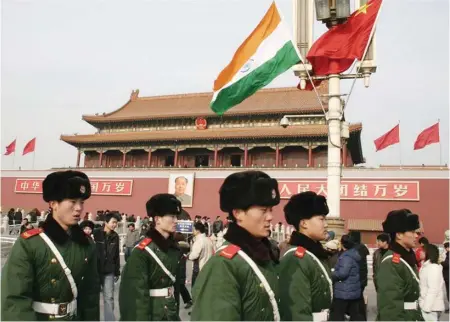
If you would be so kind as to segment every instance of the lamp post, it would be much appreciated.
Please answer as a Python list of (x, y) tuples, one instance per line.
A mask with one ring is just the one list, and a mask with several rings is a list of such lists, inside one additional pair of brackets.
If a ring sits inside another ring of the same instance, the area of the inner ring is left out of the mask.
[[(364, 84), (368, 88), (370, 74), (376, 71), (374, 48), (374, 40), (368, 50), (366, 57), (367, 59), (357, 65), (358, 70), (357, 74), (346, 75), (334, 74), (326, 76), (312, 76), (312, 79), (328, 80), (329, 90), (328, 94), (322, 96), (328, 97), (328, 110), (326, 117), (328, 124), (328, 147), (327, 180), (327, 200), (330, 211), (330, 217), (336, 221), (342, 221), (340, 218), (340, 191), (342, 171), (341, 158), (341, 150), (349, 136), (347, 123), (343, 122), (344, 118), (344, 102), (341, 97), (347, 95), (341, 93), (340, 86), (340, 80), (345, 79), (364, 78)], [(350, 15), (350, 0), (293, 0), (294, 20), (294, 35), (297, 46), (304, 57), (312, 44), (312, 27), (314, 23), (312, 18), (315, 6), (316, 15), (316, 19), (323, 22), (329, 28), (336, 25), (344, 23)], [(294, 67), (294, 74), (300, 78), (300, 87), (304, 90), (308, 77), (308, 72), (312, 72), (310, 63), (305, 62)], [(366, 0), (353, 0), (357, 9), (368, 1)]]

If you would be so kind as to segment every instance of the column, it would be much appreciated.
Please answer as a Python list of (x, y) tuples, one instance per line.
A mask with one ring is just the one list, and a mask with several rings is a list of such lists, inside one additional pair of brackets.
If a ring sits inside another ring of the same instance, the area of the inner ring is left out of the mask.
[(314, 167), (312, 153), (312, 148), (313, 147), (309, 146), (308, 151), (308, 161), (309, 167), (312, 167), (310, 168)]
[(214, 167), (217, 167), (218, 162), (217, 164), (218, 159), (217, 161), (218, 157), (218, 149), (216, 145), (214, 152)]
[(248, 149), (247, 145), (245, 145), (244, 152), (244, 167), (247, 167), (248, 157)]
[(279, 146), (277, 143), (276, 147), (275, 156), (275, 167), (278, 168), (279, 166)]
[(78, 150), (77, 156), (76, 167), (80, 167), (81, 152), (81, 150)]
[(343, 142), (342, 155), (342, 163), (343, 167), (346, 167), (347, 163), (347, 146), (346, 142)]
[(103, 153), (102, 149), (100, 152), (99, 150), (99, 165), (97, 166), (102, 167)]
[(177, 167), (178, 165), (178, 148), (176, 148), (175, 151), (174, 163), (174, 167)]
[(126, 150), (122, 150), (123, 155), (122, 162), (122, 167), (125, 167), (126, 161), (126, 155), (128, 151)]
[(151, 167), (152, 151), (152, 149), (148, 149), (148, 154), (147, 163), (147, 167)]

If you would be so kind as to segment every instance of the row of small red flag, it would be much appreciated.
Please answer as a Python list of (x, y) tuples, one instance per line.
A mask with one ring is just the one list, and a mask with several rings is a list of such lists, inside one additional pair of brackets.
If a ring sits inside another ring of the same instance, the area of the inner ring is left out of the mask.
[[(414, 150), (418, 150), (423, 148), (431, 144), (440, 142), (439, 129), (439, 121), (437, 123), (427, 128), (420, 133), (417, 138), (414, 144)], [(375, 146), (377, 152), (389, 146), (396, 144), (400, 142), (400, 123), (393, 128), (385, 134), (374, 141)]]
[[(34, 138), (28, 142), (25, 146), (23, 150), (23, 154), (21, 155), (25, 155), (27, 154), (35, 151), (36, 139), (37, 138)], [(15, 152), (16, 150), (16, 138), (15, 140), (11, 142), (7, 147), (6, 145), (6, 151), (4, 155), (9, 155)]]

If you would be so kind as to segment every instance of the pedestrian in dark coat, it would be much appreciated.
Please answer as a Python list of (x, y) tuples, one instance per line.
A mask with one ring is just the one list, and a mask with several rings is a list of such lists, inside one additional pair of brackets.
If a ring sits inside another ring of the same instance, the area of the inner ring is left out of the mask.
[(449, 242), (445, 242), (447, 243), (444, 243), (444, 247), (446, 255), (446, 256), (443, 262), (442, 261), (443, 270), (443, 274), (446, 290), (447, 296), (447, 300), (449, 300), (449, 259), (450, 255), (449, 250)]
[(331, 321), (345, 321), (345, 314), (348, 313), (351, 321), (361, 321), (365, 320), (365, 317), (360, 310), (359, 301), (361, 294), (361, 286), (359, 273), (360, 271), (359, 263), (361, 258), (358, 252), (355, 248), (355, 244), (349, 235), (344, 235), (341, 239), (341, 244), (343, 248), (344, 252), (339, 256), (338, 261), (332, 273), (332, 277), (334, 282), (334, 296), (330, 316)]

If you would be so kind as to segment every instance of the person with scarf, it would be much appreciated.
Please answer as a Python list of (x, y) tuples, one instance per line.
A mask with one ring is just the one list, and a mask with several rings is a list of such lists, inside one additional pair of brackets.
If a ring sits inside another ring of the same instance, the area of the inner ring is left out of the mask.
[(232, 220), (224, 237), (225, 242), (207, 262), (198, 275), (193, 291), (193, 299), (194, 303), (191, 317), (193, 321), (280, 321), (278, 305), (279, 301), (278, 280), (276, 265), (278, 261), (275, 254), (271, 250), (271, 244), (268, 238), (270, 231), (270, 224), (273, 218), (272, 208), (280, 203), (280, 195), (277, 181), (261, 171), (245, 171), (231, 174), (224, 181), (220, 189), (220, 209), (227, 213)]
[(181, 212), (181, 203), (173, 194), (156, 194), (146, 203), (147, 215), (153, 218), (155, 226), (147, 232), (146, 236), (132, 251), (124, 268), (120, 285), (119, 296), (120, 321), (180, 321), (178, 306), (175, 291), (175, 287), (178, 282), (177, 275), (179, 275), (179, 261), (181, 254), (173, 235), (176, 230), (177, 217)]
[(99, 300), (100, 285), (97, 269), (97, 255), (94, 242), (83, 231), (78, 224), (83, 212), (84, 202), (91, 194), (91, 185), (87, 175), (81, 172), (68, 170), (64, 171), (54, 172), (48, 175), (43, 182), (43, 200), (48, 203), (51, 210), (40, 228), (25, 231), (16, 241), (2, 270), (1, 279), (1, 321), (71, 320), (82, 321), (100, 321)]
[(382, 223), (384, 232), (389, 234), (391, 238), (389, 249), (384, 255), (379, 266), (376, 277), (378, 312), (377, 320), (388, 321), (423, 321), (423, 319), (418, 301), (420, 294), (420, 289), (416, 258), (413, 250), (416, 245), (416, 241), (418, 237), (418, 230), (420, 227), (418, 215), (412, 214), (410, 210), (405, 209), (389, 211), (386, 220)]
[(325, 218), (329, 211), (325, 197), (309, 190), (292, 196), (284, 208), (285, 217), (288, 224), (292, 225), (295, 229), (292, 233), (287, 250), (281, 260), (279, 270), (281, 295), (280, 308), (282, 321), (327, 321), (333, 297), (333, 290), (330, 267), (327, 265), (331, 254), (322, 247), (321, 242), (327, 238), (327, 226)]

